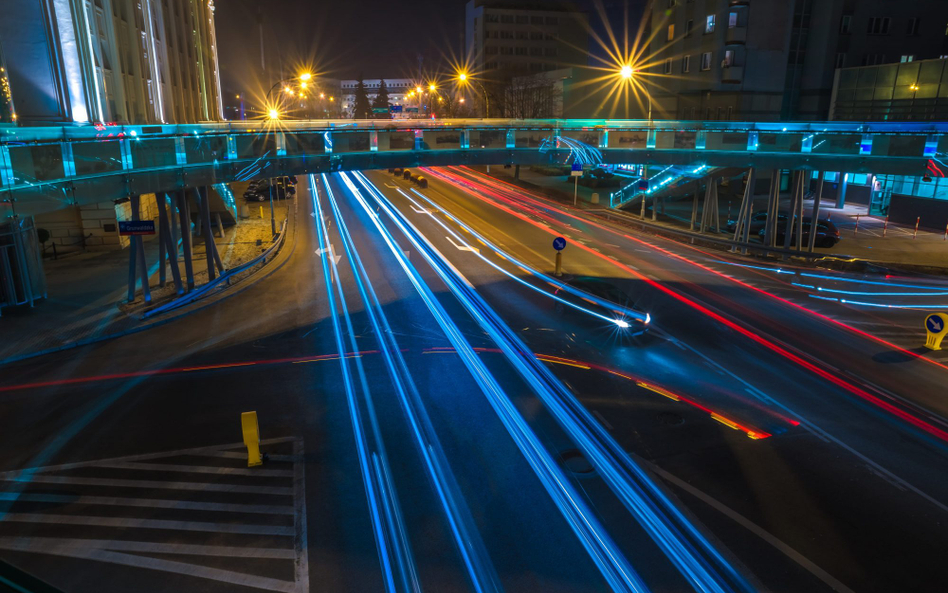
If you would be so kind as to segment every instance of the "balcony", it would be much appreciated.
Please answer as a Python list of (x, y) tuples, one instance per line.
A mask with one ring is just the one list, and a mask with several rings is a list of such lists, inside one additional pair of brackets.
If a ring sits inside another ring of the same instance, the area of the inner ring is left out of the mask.
[(738, 44), (743, 45), (746, 43), (747, 33), (747, 27), (743, 26), (736, 26), (734, 27), (729, 27), (726, 31), (725, 43), (728, 45)]
[(722, 82), (727, 83), (743, 83), (743, 66), (728, 65), (722, 67)]

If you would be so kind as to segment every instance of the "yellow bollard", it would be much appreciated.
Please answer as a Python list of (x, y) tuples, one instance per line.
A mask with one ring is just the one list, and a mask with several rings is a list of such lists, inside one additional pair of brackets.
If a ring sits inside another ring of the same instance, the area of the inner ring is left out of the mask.
[(562, 264), (562, 251), (556, 251), (555, 256), (555, 265), (554, 276), (558, 277), (562, 276), (562, 270), (561, 272)]
[(260, 441), (257, 415), (255, 411), (241, 413), (241, 421), (243, 436), (243, 441), (247, 448), (248, 452), (248, 467), (258, 466), (263, 464), (263, 458), (260, 449)]
[(925, 324), (927, 334), (926, 347), (932, 350), (941, 350), (941, 344), (945, 336), (948, 335), (948, 314), (944, 313), (934, 313), (926, 317)]
[(259, 216), (262, 220), (264, 217), (264, 213), (263, 208), (261, 205), (259, 208)]

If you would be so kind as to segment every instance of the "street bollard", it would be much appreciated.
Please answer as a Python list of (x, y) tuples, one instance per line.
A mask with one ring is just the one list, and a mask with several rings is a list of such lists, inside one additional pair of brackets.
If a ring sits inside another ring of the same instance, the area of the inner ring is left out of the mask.
[(263, 457), (260, 451), (260, 442), (257, 415), (255, 411), (241, 413), (241, 423), (243, 435), (243, 441), (248, 451), (248, 467), (258, 466), (263, 464)]
[(562, 251), (557, 251), (555, 255), (555, 267), (554, 276), (558, 277), (562, 276), (562, 270), (561, 272), (562, 262)]
[(261, 205), (259, 208), (259, 215), (260, 219), (263, 219), (264, 217), (263, 207)]
[(920, 220), (920, 215), (917, 219), (914, 231), (913, 238), (914, 240), (917, 236)]
[(948, 240), (948, 224), (946, 224), (946, 228), (944, 238), (943, 240)]
[(860, 215), (858, 214), (855, 215), (856, 220), (854, 228), (854, 235), (855, 237), (858, 229), (859, 219)]
[(884, 239), (886, 236), (887, 232), (888, 218), (889, 220), (888, 214), (885, 218), (884, 222), (883, 237)]

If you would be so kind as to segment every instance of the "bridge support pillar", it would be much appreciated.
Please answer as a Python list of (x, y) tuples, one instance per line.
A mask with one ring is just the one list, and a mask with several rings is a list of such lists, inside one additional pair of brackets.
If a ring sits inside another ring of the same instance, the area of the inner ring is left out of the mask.
[[(749, 242), (749, 234), (751, 222), (753, 214), (753, 188), (755, 184), (756, 177), (754, 168), (750, 168), (748, 172), (747, 182), (736, 222), (736, 226), (733, 241), (745, 243)], [(747, 255), (747, 250), (745, 246), (742, 250), (742, 254)], [(736, 246), (731, 249), (736, 252)]]
[[(129, 303), (135, 300), (136, 267), (141, 281), (144, 302), (151, 302), (149, 282), (149, 277), (145, 259), (143, 241), (141, 236), (132, 235), (130, 239), (129, 256), (128, 299)], [(131, 220), (136, 221), (140, 220), (140, 197), (137, 193), (130, 196), (131, 214)]]
[(224, 271), (214, 240), (209, 207), (209, 201), (206, 187), (201, 187), (196, 189), (200, 202), (200, 214), (203, 238), (204, 238), (206, 262), (208, 274), (208, 282), (213, 281), (217, 275), (216, 270)]
[(765, 244), (769, 247), (775, 247), (776, 243), (777, 218), (779, 210), (780, 189), (781, 177), (781, 170), (775, 168), (772, 172), (771, 183), (768, 198), (768, 202), (767, 217), (765, 221)]
[(189, 291), (194, 289), (195, 285), (193, 270), (193, 261), (192, 240), (190, 216), (190, 211), (188, 203), (187, 194), (185, 190), (179, 190), (176, 194), (182, 242), (182, 256), (185, 266), (187, 286)]
[(702, 218), (699, 232), (704, 233), (713, 224), (717, 233), (720, 231), (720, 222), (718, 202), (718, 197), (717, 180), (712, 177), (709, 177), (704, 203), (702, 209)]
[(815, 242), (818, 227), (818, 221), (821, 203), (821, 199), (824, 183), (825, 172), (819, 171), (817, 188), (814, 197), (814, 202), (811, 214), (811, 223), (808, 240), (808, 252), (814, 252)]
[[(802, 199), (805, 171), (801, 170), (793, 171), (794, 175), (789, 209), (785, 229), (785, 234), (783, 248), (790, 249), (793, 235), (794, 225), (799, 212), (802, 218)], [(798, 243), (801, 239), (798, 235), (797, 239)], [(786, 254), (782, 257), (786, 260)], [(800, 222), (802, 228), (802, 219)], [(799, 245), (796, 249), (800, 249)]]
[(160, 192), (155, 194), (159, 217), (159, 251), (162, 255), (161, 260), (161, 268), (164, 269), (164, 255), (166, 254), (171, 267), (172, 275), (176, 290), (179, 295), (184, 293), (179, 269), (177, 259), (177, 243), (172, 232), (174, 226), (173, 221), (169, 226), (169, 215), (166, 210), (167, 202), (167, 198), (166, 194)]
[(695, 187), (694, 197), (692, 207), (691, 217), (689, 231), (694, 231), (695, 230), (698, 205), (700, 189), (700, 179), (696, 179), (695, 182), (696, 186)]
[(838, 190), (835, 208), (840, 209), (844, 208), (847, 189), (848, 187), (848, 173), (843, 172), (839, 172), (840, 180), (838, 184)]

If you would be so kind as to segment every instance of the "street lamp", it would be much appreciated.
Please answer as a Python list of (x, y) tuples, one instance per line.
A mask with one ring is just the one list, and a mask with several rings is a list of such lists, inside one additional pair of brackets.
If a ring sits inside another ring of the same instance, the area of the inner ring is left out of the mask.
[(312, 76), (312, 74), (308, 72), (305, 72), (299, 75), (299, 79), (304, 82), (311, 80)]
[(274, 108), (270, 108), (268, 111), (268, 118), (271, 120), (279, 120), (280, 118), (280, 114), (278, 110)]
[[(639, 72), (627, 63), (619, 68), (618, 74), (621, 79), (631, 83), (633, 79)], [(649, 91), (647, 78), (643, 82), (648, 103), (648, 120), (652, 122), (652, 106), (651, 95)]]
[(476, 85), (480, 90), (483, 93), (485, 110), (484, 117), (489, 119), (489, 96), (485, 88), (478, 81), (471, 79), (466, 72), (460, 71), (457, 75), (457, 79), (461, 85), (472, 83)]
[(312, 74), (308, 72), (304, 72), (299, 74), (296, 78), (284, 79), (277, 81), (268, 91), (266, 95), (266, 102), (269, 103), (271, 94), (277, 87), (282, 86), (284, 87), (284, 91), (291, 94), (292, 88), (290, 84), (288, 84), (297, 79), (301, 88), (307, 88), (307, 84), (312, 78)]

